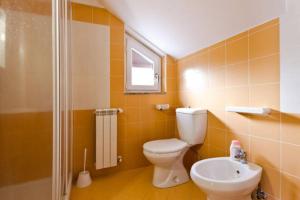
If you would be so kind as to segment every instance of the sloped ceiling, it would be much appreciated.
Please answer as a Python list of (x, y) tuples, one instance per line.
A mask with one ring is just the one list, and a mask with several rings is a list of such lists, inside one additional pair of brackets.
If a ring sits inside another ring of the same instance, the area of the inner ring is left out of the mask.
[(180, 58), (222, 40), (262, 23), (280, 16), (285, 10), (285, 0), (97, 0), (105, 7), (114, 14), (120, 18), (130, 27), (143, 36), (148, 40), (166, 53), (176, 58)]

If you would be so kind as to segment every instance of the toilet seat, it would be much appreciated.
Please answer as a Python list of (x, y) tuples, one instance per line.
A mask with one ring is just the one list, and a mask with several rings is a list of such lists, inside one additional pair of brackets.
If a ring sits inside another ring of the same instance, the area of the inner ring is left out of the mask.
[(144, 151), (146, 151), (150, 153), (159, 154), (166, 154), (178, 152), (182, 150), (187, 147), (188, 147), (188, 144), (185, 142), (176, 138), (171, 138), (173, 139), (166, 139), (151, 141), (144, 144), (143, 147)]

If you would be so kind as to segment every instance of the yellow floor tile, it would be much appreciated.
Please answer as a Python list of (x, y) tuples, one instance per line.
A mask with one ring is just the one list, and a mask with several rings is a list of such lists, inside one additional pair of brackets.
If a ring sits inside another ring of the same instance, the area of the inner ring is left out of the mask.
[(181, 185), (174, 187), (170, 188), (162, 189), (157, 188), (152, 185), (152, 181), (153, 167), (146, 167), (132, 170), (124, 171), (112, 174), (104, 175), (93, 180), (93, 183), (89, 187), (80, 189), (75, 186), (73, 186), (71, 193), (71, 200), (197, 200), (205, 200), (206, 198), (204, 193), (191, 181)]

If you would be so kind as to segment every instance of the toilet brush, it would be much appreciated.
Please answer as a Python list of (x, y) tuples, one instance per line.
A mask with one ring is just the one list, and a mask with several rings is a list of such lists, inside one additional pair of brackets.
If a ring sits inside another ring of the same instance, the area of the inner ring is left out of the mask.
[(87, 150), (85, 147), (84, 152), (84, 161), (83, 166), (84, 170), (80, 172), (77, 180), (77, 187), (81, 188), (86, 187), (90, 185), (92, 181), (91, 178), (89, 171), (86, 170), (86, 162)]

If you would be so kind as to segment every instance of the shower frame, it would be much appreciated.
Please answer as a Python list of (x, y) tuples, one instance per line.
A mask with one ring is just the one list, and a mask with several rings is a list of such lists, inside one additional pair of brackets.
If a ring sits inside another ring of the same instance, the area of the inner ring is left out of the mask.
[(70, 54), (69, 52), (70, 48), (71, 4), (70, 0), (52, 0), (52, 32), (53, 66), (53, 151), (52, 184), (52, 200), (56, 200), (69, 199), (70, 192), (72, 181), (72, 106), (72, 91), (71, 87), (72, 83), (71, 76)]

